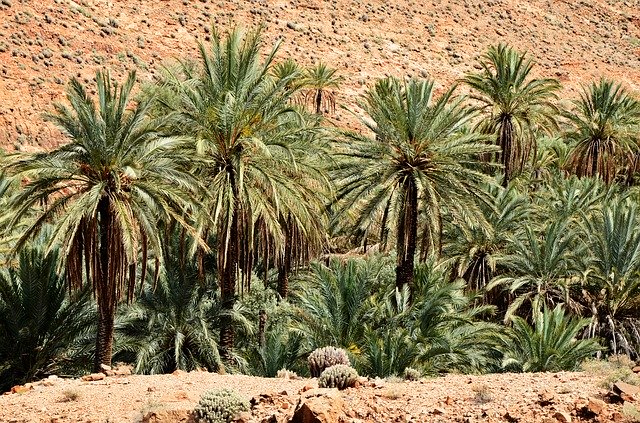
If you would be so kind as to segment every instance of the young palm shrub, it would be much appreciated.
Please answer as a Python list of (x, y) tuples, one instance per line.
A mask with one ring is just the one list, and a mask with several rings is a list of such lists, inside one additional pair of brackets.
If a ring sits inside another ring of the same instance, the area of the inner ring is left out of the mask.
[(571, 224), (583, 221), (599, 209), (603, 202), (617, 194), (617, 190), (615, 186), (608, 187), (597, 178), (579, 178), (575, 176), (565, 177), (557, 174), (532, 194), (534, 221), (544, 222), (563, 221), (568, 220)]
[(465, 284), (462, 280), (451, 281), (445, 276), (450, 270), (442, 264), (434, 264), (422, 267), (418, 273), (417, 298), (411, 314), (414, 318), (413, 326), (417, 329), (418, 361), (427, 373), (436, 373), (456, 370), (463, 372), (485, 372), (495, 368), (495, 362), (497, 341), (501, 333), (501, 327), (482, 320), (493, 312), (493, 306), (477, 306), (473, 304), (474, 297), (465, 293)]
[(368, 326), (364, 336), (365, 338), (361, 350), (361, 354), (355, 364), (359, 374), (365, 374), (371, 377), (379, 377), (383, 378), (395, 375), (398, 376), (402, 374), (405, 369), (416, 365), (416, 361), (418, 354), (418, 346), (408, 330), (400, 327), (394, 327), (390, 326), (378, 329), (372, 329)]
[(220, 369), (221, 361), (218, 352), (218, 343), (215, 322), (211, 318), (213, 313), (219, 311), (216, 305), (217, 299), (212, 295), (199, 283), (198, 270), (193, 260), (181, 260), (176, 251), (167, 251), (163, 275), (155, 286), (148, 283), (134, 304), (124, 308), (116, 323), (116, 359), (132, 362), (136, 373), (153, 374), (170, 373), (177, 369), (188, 371), (203, 368), (214, 372)]
[(308, 353), (304, 345), (304, 338), (302, 333), (288, 330), (282, 325), (273, 325), (267, 331), (265, 335), (265, 341), (263, 345), (258, 344), (250, 347), (246, 359), (249, 369), (249, 373), (256, 376), (267, 377), (276, 377), (280, 370), (285, 369), (296, 372), (298, 374), (302, 373), (306, 366), (302, 365), (301, 359)]
[(638, 153), (637, 132), (640, 127), (640, 101), (633, 97), (626, 89), (610, 80), (603, 79), (584, 88), (579, 100), (574, 102), (574, 110), (565, 115), (572, 127), (566, 135), (571, 145), (569, 166), (579, 177), (588, 176), (598, 177), (608, 184), (614, 181), (621, 171), (634, 165), (635, 158)]
[(577, 370), (583, 360), (592, 356), (601, 349), (599, 345), (594, 339), (582, 340), (577, 339), (582, 331), (589, 323), (591, 319), (572, 318), (566, 316), (563, 306), (559, 304), (552, 310), (545, 306), (543, 311), (535, 310), (533, 318), (534, 326), (529, 325), (525, 319), (514, 316), (512, 320), (513, 326), (508, 336), (504, 338), (502, 347), (504, 355), (502, 365), (503, 369), (510, 371), (531, 372), (547, 372), (572, 371)]
[(312, 105), (314, 112), (319, 115), (326, 111), (330, 113), (335, 113), (336, 106), (335, 95), (332, 90), (339, 88), (343, 80), (342, 76), (336, 75), (337, 69), (331, 68), (320, 61), (314, 66), (305, 70), (302, 81), (304, 88), (304, 102), (308, 104)]
[[(169, 131), (188, 136), (190, 144), (184, 155), (203, 159), (192, 169), (206, 181), (209, 195), (200, 211), (201, 230), (214, 236), (216, 243), (218, 281), (221, 292), (221, 304), (226, 311), (233, 310), (239, 288), (248, 287), (256, 254), (263, 253), (267, 263), (277, 259), (284, 253), (287, 239), (316, 246), (319, 213), (316, 199), (324, 191), (308, 183), (311, 175), (317, 175), (317, 169), (308, 161), (300, 160), (314, 140), (322, 134), (315, 119), (307, 119), (289, 102), (296, 93), (293, 74), (281, 75), (273, 72), (278, 44), (263, 58), (260, 52), (262, 44), (260, 30), (244, 34), (237, 30), (232, 30), (224, 40), (214, 28), (210, 45), (198, 44), (199, 60), (196, 66), (186, 64), (176, 72), (165, 75), (162, 89), (169, 94), (165, 106), (170, 115)], [(226, 360), (233, 352), (235, 334), (231, 319), (224, 317), (222, 321), (220, 337), (221, 354)], [(287, 237), (295, 229), (304, 236)], [(290, 222), (291, 226), (284, 227), (283, 222)]]
[(51, 374), (65, 374), (70, 361), (89, 362), (91, 357), (79, 357), (83, 352), (79, 344), (82, 338), (91, 330), (95, 317), (95, 309), (90, 306), (90, 290), (84, 290), (71, 297), (67, 294), (65, 277), (59, 273), (57, 251), (45, 254), (44, 245), (26, 245), (20, 252), (17, 266), (0, 271), (0, 353), (0, 393), (13, 386), (44, 377)]
[(93, 99), (79, 80), (72, 78), (66, 96), (71, 108), (61, 104), (55, 105), (55, 113), (47, 115), (66, 135), (70, 142), (50, 152), (38, 153), (12, 163), (10, 170), (29, 181), (14, 201), (15, 212), (12, 223), (19, 222), (36, 209), (36, 217), (15, 246), (18, 251), (29, 238), (40, 233), (45, 222), (52, 222), (52, 233), (48, 249), (60, 245), (60, 255), (63, 260), (71, 288), (81, 288), (87, 283), (93, 285), (98, 307), (98, 319), (94, 368), (99, 371), (100, 364), (111, 364), (114, 321), (117, 303), (126, 293), (129, 300), (133, 297), (138, 253), (141, 248), (144, 256), (152, 249), (161, 258), (161, 245), (158, 220), (174, 220), (184, 227), (189, 227), (182, 217), (185, 207), (192, 201), (194, 192), (201, 190), (197, 180), (187, 169), (184, 158), (173, 153), (179, 140), (158, 137), (158, 123), (147, 116), (154, 99), (147, 98), (131, 105), (135, 74), (131, 72), (123, 85), (112, 83), (108, 70), (96, 73), (97, 102)]
[(500, 151), (496, 158), (504, 167), (503, 187), (520, 173), (531, 157), (536, 157), (536, 141), (538, 134), (558, 129), (555, 117), (560, 112), (554, 103), (557, 98), (556, 91), (561, 87), (555, 79), (535, 78), (530, 76), (534, 64), (532, 60), (508, 46), (501, 44), (489, 48), (480, 61), (482, 71), (467, 75), (463, 80), (472, 90), (471, 98), (479, 103), (478, 109), (483, 113), (483, 119), (479, 121), (478, 129), (487, 134), (495, 134)]
[[(579, 240), (580, 233), (566, 221), (560, 220), (547, 225), (542, 233), (538, 233), (530, 227), (525, 228), (524, 240), (514, 239), (506, 254), (499, 258), (500, 263), (506, 270), (505, 275), (495, 278), (486, 288), (491, 289), (501, 286), (515, 297), (506, 311), (505, 321), (509, 320), (514, 314), (527, 315), (528, 311), (538, 309), (544, 305), (552, 306), (559, 303), (565, 303), (572, 311), (579, 312), (580, 305), (575, 299), (575, 291), (581, 282), (586, 266), (586, 245)], [(526, 304), (525, 312), (520, 309)]]
[(487, 371), (497, 367), (496, 347), (501, 327), (481, 320), (493, 312), (493, 307), (473, 305), (475, 298), (466, 293), (463, 280), (449, 281), (450, 267), (430, 257), (425, 264), (419, 266), (416, 275), (416, 288), (413, 302), (409, 301), (410, 293), (406, 286), (400, 292), (390, 280), (387, 289), (372, 295), (372, 309), (367, 321), (367, 341), (362, 350), (362, 355), (356, 363), (357, 368), (384, 375), (399, 374), (408, 366), (420, 368), (423, 372), (432, 374), (450, 371), (472, 372)]
[(364, 338), (364, 322), (369, 311), (368, 300), (372, 293), (384, 284), (384, 276), (388, 274), (386, 264), (383, 259), (377, 264), (375, 259), (363, 260), (352, 259), (344, 263), (333, 258), (327, 266), (317, 262), (311, 264), (310, 271), (300, 277), (301, 289), (292, 295), (292, 303), (299, 308), (298, 319), (301, 331), (308, 334), (309, 350), (330, 345), (343, 348), (353, 352), (359, 352)]
[[(482, 185), (488, 178), (477, 169), (477, 155), (494, 151), (479, 134), (464, 132), (463, 127), (474, 116), (453, 94), (453, 88), (434, 100), (434, 82), (414, 79), (404, 82), (394, 78), (380, 80), (365, 94), (360, 104), (371, 120), (364, 122), (375, 135), (373, 139), (356, 133), (345, 133), (347, 142), (341, 144), (337, 154), (345, 159), (336, 166), (335, 175), (338, 187), (338, 200), (336, 220), (346, 221), (347, 212), (354, 214), (353, 232), (365, 240), (379, 234), (378, 241), (386, 245), (389, 239), (395, 239), (397, 258), (396, 284), (399, 290), (405, 284), (413, 286), (415, 258), (419, 243), (428, 251), (430, 245), (439, 245), (443, 207), (453, 215), (462, 216), (477, 224), (481, 224), (482, 216), (476, 204), (476, 200), (488, 201)], [(421, 213), (426, 217), (419, 222), (418, 217)]]
[(591, 311), (593, 321), (589, 325), (587, 336), (602, 338), (612, 354), (625, 354), (637, 358), (640, 354), (640, 325), (637, 320), (640, 306), (640, 236), (637, 200), (629, 198), (617, 198), (609, 201), (601, 211), (585, 224), (585, 233), (589, 241), (589, 249), (592, 257), (584, 288), (584, 296), (585, 308)]

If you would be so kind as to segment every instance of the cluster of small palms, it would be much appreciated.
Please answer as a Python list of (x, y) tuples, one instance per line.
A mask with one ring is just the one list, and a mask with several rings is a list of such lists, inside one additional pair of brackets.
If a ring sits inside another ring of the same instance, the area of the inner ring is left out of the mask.
[[(68, 288), (72, 292), (26, 314), (66, 322), (69, 313), (93, 317), (89, 326), (79, 317), (56, 343), (46, 345), (53, 327), (42, 327), (16, 363), (16, 352), (0, 350), (0, 376), (11, 371), (14, 379), (31, 378), (92, 359), (96, 370), (115, 359), (132, 362), (139, 373), (222, 367), (272, 376), (283, 368), (304, 372), (302, 357), (317, 346), (334, 345), (348, 349), (360, 374), (381, 375), (401, 374), (407, 366), (424, 372), (558, 369), (574, 367), (579, 360), (600, 349), (594, 339), (601, 339), (606, 351), (639, 355), (638, 305), (640, 301), (640, 248), (635, 181), (640, 153), (640, 102), (621, 87), (605, 80), (590, 85), (570, 108), (560, 104), (558, 81), (532, 77), (533, 61), (504, 45), (491, 48), (480, 62), (481, 70), (460, 80), (471, 94), (460, 96), (458, 84), (438, 95), (435, 81), (387, 77), (376, 82), (360, 99), (365, 132), (342, 131), (325, 124), (324, 113), (333, 113), (340, 76), (323, 64), (304, 71), (291, 60), (276, 62), (277, 46), (262, 57), (260, 32), (233, 31), (224, 37), (214, 30), (209, 45), (199, 44), (199, 60), (166, 67), (154, 83), (144, 85), (134, 98), (135, 73), (119, 86), (106, 71), (96, 73), (96, 100), (76, 78), (69, 83), (68, 105), (58, 105), (48, 117), (70, 141), (51, 152), (0, 157), (5, 173), (0, 180), (0, 253), (9, 261), (0, 278), (0, 336), (22, 337), (25, 325), (8, 317), (31, 293), (44, 297)], [(381, 253), (371, 260), (355, 260), (349, 255), (374, 249)], [(26, 276), (35, 265), (44, 279), (35, 281)], [(324, 255), (326, 264), (312, 261)]]

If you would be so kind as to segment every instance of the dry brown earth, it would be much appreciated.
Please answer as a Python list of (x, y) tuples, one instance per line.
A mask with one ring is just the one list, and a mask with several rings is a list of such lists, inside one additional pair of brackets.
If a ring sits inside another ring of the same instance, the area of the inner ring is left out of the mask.
[[(372, 80), (385, 74), (435, 77), (440, 84), (448, 84), (472, 69), (476, 58), (491, 44), (506, 42), (531, 53), (539, 63), (538, 74), (558, 78), (571, 93), (580, 84), (604, 75), (618, 80), (636, 90), (640, 88), (640, 17), (638, 0), (533, 0), (529, 1), (493, 0), (382, 1), (378, 0), (254, 0), (248, 1), (168, 0), (148, 1), (76, 0), (0, 0), (0, 145), (11, 151), (50, 148), (60, 141), (59, 133), (42, 123), (41, 114), (51, 108), (52, 102), (61, 99), (66, 81), (74, 75), (89, 82), (97, 68), (108, 66), (122, 75), (129, 68), (140, 68), (140, 79), (149, 79), (161, 63), (171, 58), (194, 55), (195, 38), (205, 39), (212, 22), (223, 28), (238, 23), (248, 28), (264, 23), (266, 43), (270, 45), (280, 38), (284, 41), (280, 57), (292, 57), (307, 66), (321, 59), (338, 69), (347, 79), (340, 93), (340, 102), (352, 107), (356, 97)], [(335, 117), (339, 125), (350, 119), (345, 111), (339, 111)]]
[(254, 398), (252, 414), (246, 421), (288, 422), (299, 402), (315, 402), (316, 410), (325, 411), (329, 422), (506, 422), (554, 423), (567, 420), (596, 422), (625, 421), (621, 405), (604, 403), (607, 391), (599, 386), (600, 380), (592, 374), (580, 373), (497, 374), (480, 376), (452, 375), (413, 382), (368, 381), (359, 387), (339, 392), (335, 390), (318, 390), (315, 379), (269, 379), (235, 375), (223, 375), (201, 372), (178, 372), (172, 375), (108, 377), (102, 380), (87, 382), (77, 379), (48, 379), (24, 393), (0, 396), (0, 422), (126, 422), (141, 421), (145, 416), (152, 421), (180, 421), (186, 418), (204, 391), (230, 387), (247, 399)]

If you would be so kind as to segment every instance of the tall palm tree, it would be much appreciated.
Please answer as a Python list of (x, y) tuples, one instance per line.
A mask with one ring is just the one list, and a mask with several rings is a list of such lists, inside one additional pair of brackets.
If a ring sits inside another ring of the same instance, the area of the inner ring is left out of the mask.
[(20, 249), (28, 239), (41, 232), (44, 222), (51, 222), (53, 228), (48, 247), (59, 246), (70, 286), (77, 289), (87, 283), (92, 283), (97, 300), (98, 312), (95, 359), (95, 368), (111, 363), (114, 317), (118, 301), (127, 293), (127, 299), (132, 299), (136, 277), (136, 265), (139, 249), (145, 259), (150, 248), (161, 259), (159, 220), (174, 220), (187, 227), (182, 217), (185, 205), (191, 202), (193, 193), (200, 188), (195, 178), (186, 169), (184, 161), (172, 152), (179, 140), (157, 137), (157, 122), (150, 120), (147, 114), (154, 99), (148, 98), (133, 104), (131, 95), (136, 77), (132, 71), (123, 85), (112, 83), (108, 70), (96, 73), (97, 103), (78, 79), (72, 79), (67, 90), (67, 99), (71, 107), (59, 104), (48, 118), (59, 127), (70, 142), (50, 152), (38, 153), (18, 161), (11, 166), (12, 171), (28, 181), (20, 194), (16, 196), (14, 222), (22, 219), (33, 209), (37, 209), (37, 218), (27, 229), (15, 248)]
[(607, 184), (611, 183), (625, 166), (635, 166), (634, 160), (640, 149), (638, 142), (638, 132), (640, 128), (640, 101), (633, 97), (626, 89), (610, 80), (602, 79), (597, 83), (592, 83), (588, 88), (584, 87), (579, 100), (574, 102), (575, 110), (565, 114), (572, 126), (566, 137), (572, 144), (569, 160), (570, 166), (579, 177), (588, 176), (596, 176), (602, 179)]
[(463, 80), (472, 90), (471, 98), (477, 101), (483, 116), (478, 125), (479, 129), (485, 134), (496, 134), (496, 143), (501, 149), (496, 159), (504, 166), (503, 187), (520, 172), (530, 158), (536, 155), (536, 138), (538, 133), (558, 129), (555, 117), (559, 112), (553, 101), (557, 99), (556, 91), (561, 87), (555, 79), (532, 78), (530, 74), (534, 64), (532, 60), (508, 46), (503, 44), (490, 47), (480, 61), (482, 71), (467, 75)]
[[(488, 201), (480, 183), (486, 182), (486, 176), (476, 169), (478, 155), (495, 151), (493, 147), (483, 142), (484, 138), (476, 133), (464, 133), (461, 128), (474, 116), (462, 103), (462, 99), (453, 98), (453, 88), (434, 100), (434, 81), (412, 79), (406, 83), (394, 78), (381, 79), (365, 95), (360, 105), (372, 120), (364, 122), (375, 135), (373, 139), (356, 133), (346, 133), (347, 143), (341, 144), (338, 154), (345, 159), (336, 168), (338, 191), (337, 219), (344, 219), (348, 211), (355, 214), (354, 231), (366, 239), (376, 230), (380, 231), (379, 241), (385, 244), (392, 225), (395, 230), (397, 258), (396, 282), (399, 289), (405, 284), (412, 285), (414, 274), (414, 261), (420, 235), (426, 250), (429, 244), (427, 237), (439, 239), (441, 224), (441, 211), (444, 205), (451, 212), (477, 223), (483, 220), (474, 200)], [(426, 214), (425, 222), (419, 226), (418, 217), (420, 213)]]
[(341, 76), (337, 75), (337, 69), (331, 68), (321, 62), (312, 67), (306, 69), (304, 78), (302, 80), (306, 91), (304, 97), (305, 102), (311, 104), (316, 114), (322, 114), (324, 109), (330, 112), (335, 112), (336, 107), (335, 94), (330, 90), (338, 89), (343, 80)]
[[(288, 101), (296, 94), (295, 73), (274, 73), (274, 58), (278, 49), (278, 44), (263, 59), (261, 52), (261, 30), (245, 34), (235, 29), (223, 40), (214, 27), (210, 46), (198, 43), (200, 58), (198, 66), (184, 65), (179, 72), (166, 74), (164, 86), (174, 94), (165, 105), (171, 111), (171, 129), (192, 139), (187, 154), (202, 159), (195, 169), (206, 181), (210, 198), (202, 211), (202, 230), (214, 235), (216, 241), (218, 279), (223, 309), (232, 310), (235, 302), (238, 275), (242, 277), (240, 287), (249, 286), (255, 256), (263, 252), (265, 261), (276, 260), (285, 252), (286, 232), (297, 231), (293, 241), (317, 239), (319, 209), (315, 197), (322, 194), (323, 180), (314, 178), (323, 173), (319, 164), (304, 159), (312, 140), (322, 135), (315, 119), (308, 119)], [(221, 356), (228, 360), (234, 344), (234, 329), (229, 316), (222, 320), (220, 336)], [(309, 179), (320, 182), (313, 185)]]

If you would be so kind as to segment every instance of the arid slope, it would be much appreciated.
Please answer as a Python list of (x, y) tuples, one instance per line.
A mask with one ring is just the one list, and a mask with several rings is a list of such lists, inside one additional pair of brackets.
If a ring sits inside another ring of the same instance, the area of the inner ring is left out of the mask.
[[(527, 2), (507, 0), (382, 1), (378, 0), (226, 1), (189, 0), (129, 1), (88, 0), (77, 3), (71, 0), (0, 0), (0, 145), (10, 151), (50, 148), (60, 142), (60, 135), (42, 121), (42, 113), (51, 109), (53, 102), (61, 100), (66, 82), (73, 75), (89, 82), (97, 68), (108, 66), (120, 74), (131, 68), (140, 68), (140, 79), (149, 79), (161, 64), (172, 58), (195, 55), (195, 38), (204, 39), (213, 22), (223, 29), (237, 23), (248, 28), (263, 23), (266, 43), (270, 45), (280, 38), (284, 41), (279, 57), (292, 57), (307, 66), (321, 59), (339, 70), (347, 79), (339, 95), (340, 102), (353, 108), (355, 97), (375, 78), (386, 74), (427, 76), (435, 78), (442, 85), (449, 84), (473, 68), (476, 58), (491, 44), (506, 42), (531, 53), (539, 63), (538, 74), (558, 78), (565, 86), (569, 97), (581, 85), (601, 76), (613, 77), (636, 90), (640, 89), (640, 18), (637, 2), (613, 0), (532, 0)], [(333, 116), (339, 125), (352, 120), (344, 110)]]

